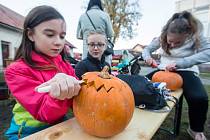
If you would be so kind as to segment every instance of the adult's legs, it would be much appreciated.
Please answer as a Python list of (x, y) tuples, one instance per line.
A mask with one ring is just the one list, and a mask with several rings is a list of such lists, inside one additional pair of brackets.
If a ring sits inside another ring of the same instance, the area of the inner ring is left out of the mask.
[(183, 93), (185, 97), (188, 104), (189, 109), (188, 114), (189, 112), (189, 118), (190, 128), (194, 131), (199, 132), (203, 132), (204, 130), (204, 125), (207, 117), (208, 105), (208, 96), (204, 87), (200, 79), (196, 73), (189, 71), (180, 71), (176, 72), (178, 73), (182, 76), (183, 80)]

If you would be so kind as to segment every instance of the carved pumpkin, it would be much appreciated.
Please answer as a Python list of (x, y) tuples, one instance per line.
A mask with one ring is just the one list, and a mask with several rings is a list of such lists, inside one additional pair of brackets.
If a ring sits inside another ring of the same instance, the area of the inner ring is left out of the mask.
[(80, 126), (88, 133), (95, 136), (102, 137), (109, 137), (117, 134), (124, 130), (125, 127), (127, 126), (131, 119), (134, 111), (134, 99), (132, 91), (128, 85), (123, 81), (115, 77), (108, 74), (107, 70), (103, 70), (102, 72), (88, 72), (84, 74), (82, 78), (85, 83), (86, 84), (82, 84), (80, 92), (78, 96), (74, 97), (73, 104), (73, 111), (76, 118)]
[(183, 81), (182, 77), (178, 74), (174, 72), (164, 71), (159, 71), (155, 73), (152, 77), (152, 81), (155, 82), (164, 82), (166, 83), (166, 87), (171, 90), (176, 90), (182, 87), (183, 83)]

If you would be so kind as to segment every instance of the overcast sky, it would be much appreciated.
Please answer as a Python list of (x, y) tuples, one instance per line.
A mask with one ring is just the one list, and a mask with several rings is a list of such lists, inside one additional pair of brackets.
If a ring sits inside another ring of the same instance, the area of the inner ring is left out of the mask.
[[(115, 49), (118, 49), (131, 48), (138, 43), (145, 45), (149, 43), (154, 37), (159, 36), (161, 30), (163, 26), (172, 15), (175, 11), (175, 1), (178, 1), (176, 0), (140, 0), (140, 6), (142, 15), (143, 15), (139, 23), (138, 36), (137, 36), (132, 40), (123, 40), (123, 42), (120, 38), (118, 42), (116, 42)], [(30, 0), (0, 0), (0, 3), (5, 6), (11, 9), (24, 16), (26, 16), (29, 11), (34, 7), (40, 5), (50, 5), (56, 8), (64, 17), (66, 21), (67, 25), (67, 35), (66, 39), (76, 46), (78, 48), (75, 52), (81, 52), (82, 48), (82, 41), (77, 39), (76, 38), (76, 33), (77, 25), (80, 15), (85, 11), (84, 6), (84, 0)]]

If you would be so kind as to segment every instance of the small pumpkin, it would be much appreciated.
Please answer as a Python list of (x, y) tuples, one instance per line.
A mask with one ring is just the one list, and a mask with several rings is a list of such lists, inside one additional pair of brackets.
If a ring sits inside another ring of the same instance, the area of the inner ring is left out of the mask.
[(88, 133), (95, 136), (102, 137), (109, 137), (117, 134), (124, 130), (125, 127), (127, 126), (131, 119), (134, 111), (134, 97), (132, 91), (128, 85), (123, 81), (114, 76), (110, 76), (106, 67), (102, 72), (88, 72), (84, 74), (82, 78), (85, 83), (86, 84), (82, 84), (80, 92), (73, 100), (73, 111), (77, 121), (82, 128)]
[(152, 81), (155, 82), (164, 82), (166, 83), (166, 87), (171, 90), (176, 90), (182, 87), (183, 83), (183, 81), (182, 77), (178, 74), (174, 72), (166, 71), (159, 71), (155, 73), (152, 77)]

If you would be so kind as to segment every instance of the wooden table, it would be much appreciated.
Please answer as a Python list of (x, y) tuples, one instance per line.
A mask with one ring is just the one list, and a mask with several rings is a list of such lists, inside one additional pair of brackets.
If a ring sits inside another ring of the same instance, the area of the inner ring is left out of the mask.
[[(100, 138), (93, 136), (90, 135), (83, 131), (79, 125), (78, 124), (75, 118), (70, 119), (66, 121), (51, 127), (36, 133), (24, 138), (24, 140), (101, 140), (105, 139), (114, 140), (148, 140), (152, 138), (152, 137), (159, 128), (169, 113), (170, 112), (163, 113), (159, 113), (147, 111), (136, 108), (135, 109), (135, 110), (131, 121), (124, 131), (110, 138)], [(173, 92), (174, 96), (178, 98), (182, 97), (182, 89)], [(179, 117), (179, 118), (176, 118), (175, 123), (175, 127), (179, 127), (180, 119), (180, 116)], [(168, 103), (171, 108), (175, 106), (173, 102), (168, 102)], [(176, 109), (177, 111), (180, 110)], [(179, 116), (180, 112), (178, 114)]]

